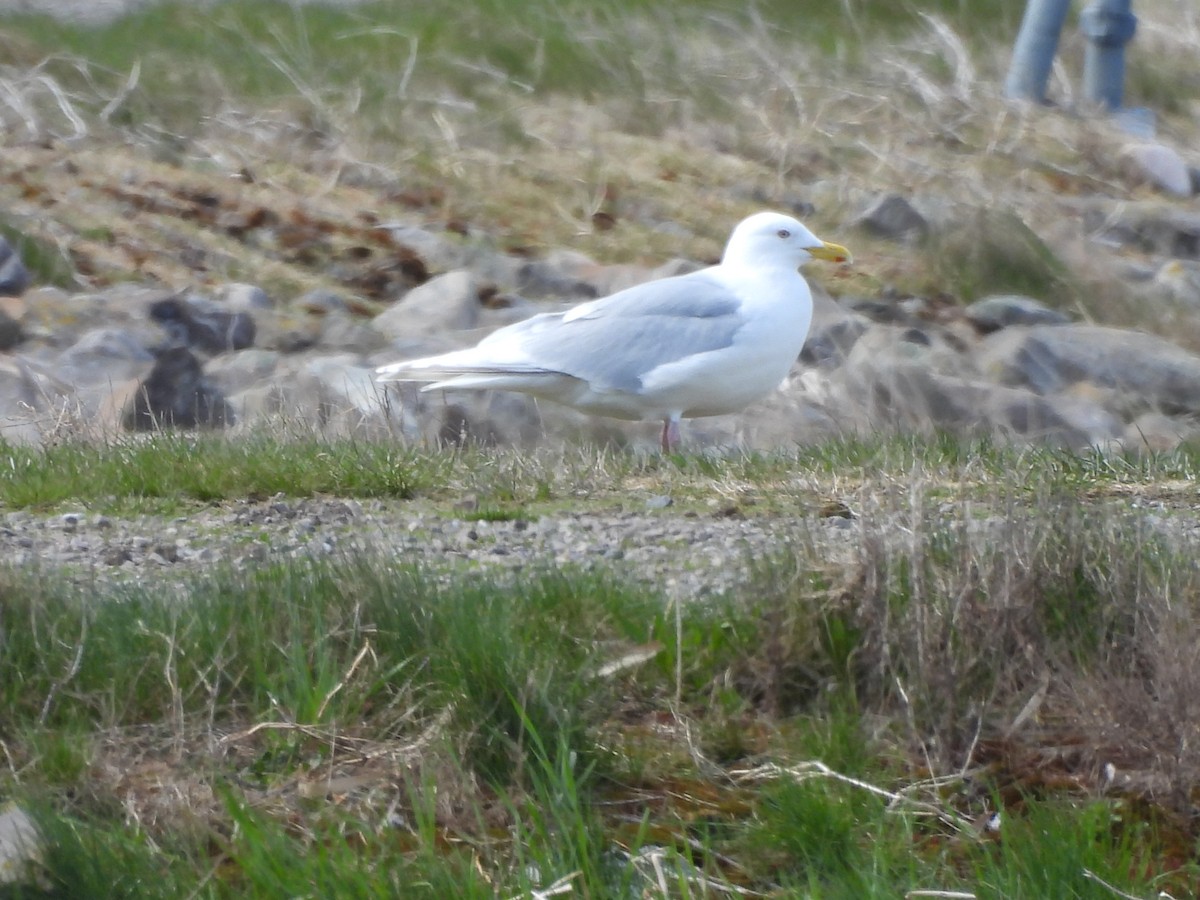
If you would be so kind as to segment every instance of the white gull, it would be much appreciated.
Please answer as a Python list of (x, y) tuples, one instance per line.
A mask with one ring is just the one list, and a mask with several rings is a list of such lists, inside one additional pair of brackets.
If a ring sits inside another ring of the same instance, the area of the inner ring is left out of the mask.
[(423, 391), (481, 389), (516, 391), (568, 405), (584, 412), (625, 419), (662, 419), (662, 448), (669, 452), (679, 444), (679, 419), (736, 413), (768, 394), (782, 382), (802, 349), (812, 317), (812, 296), (799, 268), (813, 258), (844, 263), (851, 257), (844, 247), (820, 240), (794, 217), (762, 211), (740, 222), (732, 233), (719, 264), (695, 272), (648, 282), (558, 313), (544, 313), (497, 330), (472, 348), (384, 365), (376, 370), (378, 381), (429, 381)]

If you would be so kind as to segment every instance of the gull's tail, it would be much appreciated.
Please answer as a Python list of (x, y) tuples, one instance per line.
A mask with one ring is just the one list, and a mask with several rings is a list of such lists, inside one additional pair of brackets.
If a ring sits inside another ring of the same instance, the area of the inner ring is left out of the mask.
[(534, 391), (563, 379), (562, 374), (527, 364), (515, 363), (502, 363), (479, 358), (476, 348), (465, 350), (384, 365), (375, 370), (377, 382), (430, 382), (423, 387), (422, 391), (441, 390), (492, 389), (526, 391)]

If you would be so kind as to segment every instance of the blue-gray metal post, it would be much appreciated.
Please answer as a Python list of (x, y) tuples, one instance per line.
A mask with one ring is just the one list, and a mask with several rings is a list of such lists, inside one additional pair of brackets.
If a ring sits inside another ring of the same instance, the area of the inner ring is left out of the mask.
[(1131, 12), (1131, 0), (1094, 0), (1082, 13), (1080, 21), (1081, 30), (1088, 42), (1085, 52), (1083, 87), (1083, 95), (1086, 101), (1116, 110), (1122, 107), (1125, 63), (1124, 47), (1133, 38), (1138, 20)]
[(1005, 86), (1006, 95), (1013, 99), (1025, 99), (1043, 103), (1061, 32), (1070, 4), (1070, 0), (1028, 0), (1018, 36)]

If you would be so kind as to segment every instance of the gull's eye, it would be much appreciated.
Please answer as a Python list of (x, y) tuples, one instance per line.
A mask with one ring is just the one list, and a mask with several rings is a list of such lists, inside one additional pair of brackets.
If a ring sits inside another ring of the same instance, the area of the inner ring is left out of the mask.
[(787, 239), (792, 235), (791, 231), (785, 228), (777, 231), (777, 236), (782, 239)]

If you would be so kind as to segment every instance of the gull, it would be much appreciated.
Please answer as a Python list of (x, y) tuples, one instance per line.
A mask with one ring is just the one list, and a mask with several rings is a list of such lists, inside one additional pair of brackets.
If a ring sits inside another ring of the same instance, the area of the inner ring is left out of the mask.
[(678, 448), (680, 419), (737, 413), (780, 386), (802, 349), (812, 318), (812, 294), (799, 269), (813, 258), (842, 264), (851, 258), (845, 247), (820, 240), (794, 217), (774, 212), (759, 212), (741, 221), (733, 230), (719, 264), (690, 273), (651, 281), (556, 313), (544, 313), (496, 330), (471, 348), (379, 366), (377, 381), (428, 381), (422, 391), (484, 389), (520, 392), (566, 405), (587, 413), (630, 420), (661, 419), (661, 445), (665, 453)]

